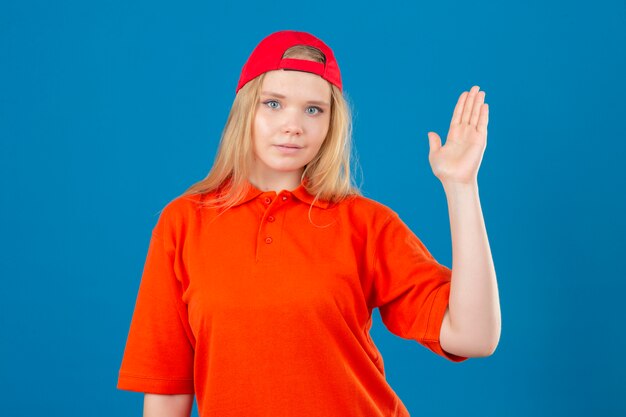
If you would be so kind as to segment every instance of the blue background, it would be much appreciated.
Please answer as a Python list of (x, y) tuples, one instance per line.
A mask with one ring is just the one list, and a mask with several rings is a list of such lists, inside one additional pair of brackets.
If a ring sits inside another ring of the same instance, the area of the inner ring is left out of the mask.
[(342, 71), (345, 91), (354, 108), (354, 141), (362, 170), (356, 177), (366, 195), (395, 209), (441, 263), (451, 267), (451, 241), (445, 192), (429, 167), (427, 131), (434, 130), (444, 139), (458, 94), (476, 84), (486, 91), (490, 112), (488, 143), (479, 174), (480, 198), (498, 278), (503, 323), (501, 341), (494, 355), (454, 365), (413, 341), (397, 338), (384, 327), (376, 310), (372, 335), (383, 356), (388, 379), (413, 416), (613, 416), (626, 414), (624, 295), (626, 277), (619, 263), (625, 248), (624, 158), (626, 10), (625, 1), (398, 2), (341, 2), (239, 1), (230, 3), (141, 1), (2, 1), (0, 12), (0, 149), (1, 208), (0, 394), (6, 416), (141, 416), (142, 395), (114, 388), (152, 228), (163, 206), (208, 173), (234, 94), (239, 72), (253, 47), (266, 35), (281, 28), (310, 31), (333, 47)]

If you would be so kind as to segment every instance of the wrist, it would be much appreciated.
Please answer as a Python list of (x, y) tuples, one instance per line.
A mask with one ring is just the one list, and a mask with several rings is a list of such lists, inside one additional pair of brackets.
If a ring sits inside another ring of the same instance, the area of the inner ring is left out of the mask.
[(473, 199), (478, 198), (479, 195), (477, 182), (473, 181), (468, 183), (462, 182), (442, 182), (442, 183), (446, 197), (449, 203), (460, 201), (465, 201)]
[(469, 190), (478, 190), (478, 184), (476, 179), (465, 182), (457, 181), (441, 181), (443, 187), (446, 192), (450, 191), (453, 192), (461, 192)]

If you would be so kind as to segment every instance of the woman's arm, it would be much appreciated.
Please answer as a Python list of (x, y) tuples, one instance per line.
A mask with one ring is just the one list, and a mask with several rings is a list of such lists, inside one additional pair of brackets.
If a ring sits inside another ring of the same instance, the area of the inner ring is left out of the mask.
[(143, 417), (189, 417), (192, 409), (194, 396), (193, 394), (165, 395), (145, 393), (144, 398), (144, 404)]
[(430, 152), (429, 159), (433, 172), (442, 183), (448, 200), (453, 249), (452, 274), (448, 308), (443, 319), (440, 336), (441, 347), (446, 351), (460, 356), (475, 357), (492, 355), (497, 346), (501, 331), (501, 317), (496, 276), (479, 199), (477, 176), (486, 145), (489, 108), (484, 102), (485, 93), (476, 86), (461, 94), (454, 111), (446, 143), (442, 148), (440, 135), (429, 131)]
[(477, 184), (469, 185), (454, 185), (445, 185), (448, 203), (452, 240), (452, 272), (449, 305), (443, 320), (440, 336), (440, 342), (443, 350), (457, 355), (469, 357), (483, 357), (493, 354), (500, 338), (501, 326), (500, 310), (496, 274), (481, 208)]

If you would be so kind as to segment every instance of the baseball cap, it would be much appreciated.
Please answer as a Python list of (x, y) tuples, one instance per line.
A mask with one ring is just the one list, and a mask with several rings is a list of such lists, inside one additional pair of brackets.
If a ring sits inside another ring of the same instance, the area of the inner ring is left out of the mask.
[[(265, 72), (282, 69), (297, 70), (317, 74), (342, 90), (342, 82), (339, 68), (332, 51), (325, 43), (310, 33), (290, 30), (286, 30), (273, 33), (262, 40), (254, 49), (243, 67), (236, 90), (237, 93), (246, 83)], [(307, 45), (319, 49), (325, 56), (325, 63), (316, 62), (308, 60), (291, 58), (282, 58), (285, 51), (295, 45)]]

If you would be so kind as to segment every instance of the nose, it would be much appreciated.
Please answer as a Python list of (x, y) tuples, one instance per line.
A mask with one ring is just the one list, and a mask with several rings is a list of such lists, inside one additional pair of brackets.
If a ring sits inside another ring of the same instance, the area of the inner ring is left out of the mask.
[(288, 112), (290, 111), (284, 111), (285, 117), (283, 123), (283, 128), (282, 126), (283, 133), (291, 135), (299, 135), (303, 133), (302, 119), (301, 115), (294, 111)]

